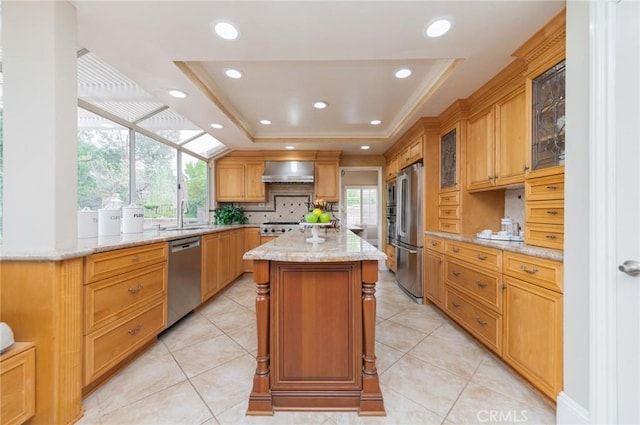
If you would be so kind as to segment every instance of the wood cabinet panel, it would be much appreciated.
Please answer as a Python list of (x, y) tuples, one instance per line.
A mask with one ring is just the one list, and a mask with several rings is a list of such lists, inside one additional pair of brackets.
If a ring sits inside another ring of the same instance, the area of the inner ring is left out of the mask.
[(315, 172), (314, 195), (316, 199), (322, 199), (326, 201), (338, 201), (340, 196), (339, 191), (339, 161), (317, 161), (315, 165)]
[(399, 170), (422, 159), (423, 155), (423, 136), (419, 136), (411, 141), (406, 148), (401, 151), (398, 155), (398, 168)]
[(130, 248), (120, 249), (102, 253), (93, 254), (86, 257), (85, 262), (85, 275), (87, 283), (96, 281), (105, 278), (117, 275), (166, 260), (167, 256), (167, 244), (164, 242)]
[(153, 338), (167, 326), (167, 305), (165, 299), (158, 299), (154, 303), (139, 311), (139, 313), (123, 322), (115, 322), (110, 326), (105, 326), (94, 332), (85, 336), (85, 365), (84, 384), (88, 384), (103, 374)]
[(438, 230), (442, 232), (454, 233), (459, 234), (460, 232), (460, 222), (459, 220), (451, 219), (439, 219), (438, 222)]
[(460, 217), (460, 207), (458, 206), (440, 206), (438, 209), (438, 216), (439, 218), (450, 219), (459, 219)]
[[(244, 229), (245, 231), (245, 236), (244, 251), (242, 255), (246, 252), (261, 245), (261, 241), (260, 228), (254, 228), (248, 227)], [(253, 260), (243, 260), (243, 272), (253, 272)]]
[(444, 310), (457, 320), (456, 321), (490, 349), (500, 355), (502, 352), (502, 316), (492, 311), (478, 306), (468, 298), (453, 289), (447, 284), (445, 288), (446, 306)]
[(35, 415), (35, 348), (33, 343), (17, 342), (0, 356), (0, 398), (1, 404), (0, 425), (16, 425), (21, 424)]
[(445, 251), (447, 255), (462, 261), (470, 263), (487, 269), (492, 271), (501, 272), (502, 270), (502, 250), (466, 243), (446, 240), (445, 243)]
[(562, 250), (564, 247), (564, 230), (562, 225), (553, 225), (530, 223), (525, 224), (525, 240), (527, 244)]
[(436, 251), (441, 253), (444, 252), (444, 241), (441, 239), (429, 236), (425, 236), (425, 247), (428, 249)]
[(556, 174), (556, 175), (533, 179), (527, 179), (525, 183), (525, 198), (527, 202), (532, 201), (540, 201), (549, 200), (564, 199), (564, 174)]
[(496, 134), (495, 147), (496, 151), (495, 178), (494, 182), (496, 186), (501, 186), (520, 183), (524, 182), (527, 161), (526, 124), (526, 115), (525, 106), (526, 98), (524, 88), (496, 103)]
[(202, 246), (202, 262), (201, 285), (201, 299), (203, 303), (218, 292), (220, 286), (219, 281), (219, 263), (218, 263), (220, 255), (220, 234), (218, 233), (203, 235), (201, 242)]
[(248, 202), (258, 202), (266, 200), (266, 185), (262, 181), (262, 177), (264, 173), (264, 161), (247, 161), (245, 164), (245, 183), (244, 200)]
[(391, 181), (396, 179), (398, 170), (398, 160), (397, 156), (392, 158), (385, 164), (385, 181)]
[(166, 295), (167, 287), (167, 270), (166, 263), (162, 262), (133, 272), (95, 282), (84, 287), (85, 316), (85, 332), (89, 333), (108, 322), (117, 320), (154, 297)]
[(444, 290), (444, 254), (427, 249), (425, 250), (424, 269), (423, 275), (424, 277), (424, 292), (429, 300), (433, 301), (438, 307), (444, 308), (445, 297)]
[(460, 204), (460, 192), (459, 191), (455, 191), (451, 192), (439, 193), (439, 200), (438, 204), (441, 206), (445, 206), (458, 205)]
[(217, 201), (225, 202), (244, 201), (245, 199), (245, 168), (243, 164), (239, 163), (224, 163), (220, 162), (216, 164), (216, 180), (215, 184)]
[(563, 292), (563, 263), (534, 257), (526, 255), (509, 252), (504, 252), (503, 263), (503, 274), (534, 283), (545, 288), (558, 292)]
[(466, 182), (468, 190), (474, 190), (491, 188), (494, 184), (494, 163), (495, 141), (494, 139), (495, 127), (494, 107), (490, 107), (471, 117), (468, 122), (467, 137), (467, 154), (466, 156), (467, 168)]
[(506, 297), (504, 317), (505, 325), (505, 339), (503, 359), (529, 380), (539, 389), (551, 399), (555, 399), (562, 389), (562, 321), (563, 311), (561, 294), (531, 284), (514, 278), (505, 277), (506, 291)]
[(447, 283), (454, 287), (461, 292), (466, 294), (474, 300), (495, 311), (502, 314), (502, 305), (501, 274), (478, 270), (467, 266), (463, 263), (447, 258), (445, 265), (445, 274)]
[(396, 248), (390, 244), (386, 244), (388, 245), (385, 245), (385, 254), (387, 255), (387, 259), (385, 263), (390, 270), (395, 272), (396, 270)]

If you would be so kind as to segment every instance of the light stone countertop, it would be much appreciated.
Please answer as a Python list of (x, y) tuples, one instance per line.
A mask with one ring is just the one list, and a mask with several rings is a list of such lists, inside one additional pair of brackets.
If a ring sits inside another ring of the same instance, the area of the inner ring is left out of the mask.
[(0, 261), (57, 261), (86, 256), (91, 254), (119, 249), (145, 245), (158, 242), (170, 241), (187, 237), (219, 232), (246, 227), (254, 227), (260, 225), (213, 225), (205, 226), (201, 225), (191, 229), (187, 227), (181, 230), (174, 229), (170, 230), (149, 230), (142, 233), (128, 234), (123, 234), (93, 238), (77, 239), (76, 245), (72, 247), (47, 251), (11, 252), (0, 246)]
[(306, 242), (306, 238), (311, 238), (311, 233), (308, 229), (304, 233), (297, 231), (288, 233), (245, 253), (243, 257), (244, 260), (263, 260), (293, 262), (341, 262), (371, 260), (386, 260), (386, 255), (351, 231), (344, 229), (337, 230), (329, 228), (327, 231), (321, 230), (318, 235), (326, 241), (315, 243)]
[(499, 249), (506, 251), (513, 252), (550, 260), (563, 262), (563, 251), (559, 250), (527, 245), (523, 242), (516, 242), (480, 239), (473, 235), (460, 235), (443, 232), (425, 231), (425, 235), (463, 242)]

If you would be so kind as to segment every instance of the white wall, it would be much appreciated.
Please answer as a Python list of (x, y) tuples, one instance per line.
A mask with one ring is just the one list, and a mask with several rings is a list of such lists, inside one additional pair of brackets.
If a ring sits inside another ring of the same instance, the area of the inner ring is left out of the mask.
[[(588, 187), (589, 175), (589, 151), (588, 147), (589, 129), (589, 3), (576, 0), (567, 1), (567, 46), (566, 126), (567, 142), (565, 170), (565, 238), (564, 261), (564, 394), (588, 411), (589, 405), (589, 247), (589, 207)], [(558, 404), (559, 414), (562, 406)]]

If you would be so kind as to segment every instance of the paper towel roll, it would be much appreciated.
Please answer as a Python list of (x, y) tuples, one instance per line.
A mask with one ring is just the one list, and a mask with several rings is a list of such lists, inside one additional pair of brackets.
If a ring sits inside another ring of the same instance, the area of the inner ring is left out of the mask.
[(143, 207), (139, 207), (134, 204), (130, 204), (129, 206), (123, 207), (122, 226), (122, 232), (126, 234), (133, 233), (139, 233), (143, 232), (144, 222), (144, 212)]
[(77, 212), (77, 238), (93, 238), (98, 236), (98, 212), (94, 211), (87, 207)]
[(120, 210), (102, 209), (98, 213), (99, 218), (98, 221), (99, 226), (98, 235), (101, 236), (107, 236), (118, 235), (120, 234), (121, 214)]

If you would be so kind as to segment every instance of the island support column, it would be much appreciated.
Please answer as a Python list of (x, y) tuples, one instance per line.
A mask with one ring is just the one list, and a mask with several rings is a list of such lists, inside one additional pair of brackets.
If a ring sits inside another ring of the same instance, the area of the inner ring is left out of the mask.
[(363, 325), (363, 334), (364, 342), (363, 346), (362, 389), (360, 399), (360, 405), (359, 414), (365, 416), (382, 416), (386, 415), (384, 407), (382, 394), (379, 385), (379, 380), (376, 367), (375, 342), (376, 303), (375, 292), (375, 285), (378, 279), (378, 261), (362, 261), (362, 303)]
[(270, 384), (270, 351), (269, 347), (270, 307), (270, 281), (269, 266), (270, 262), (267, 260), (254, 260), (253, 278), (257, 288), (256, 307), (257, 333), (257, 338), (258, 342), (256, 359), (257, 363), (256, 372), (254, 376), (252, 391), (250, 395), (247, 415), (273, 415), (273, 405)]

